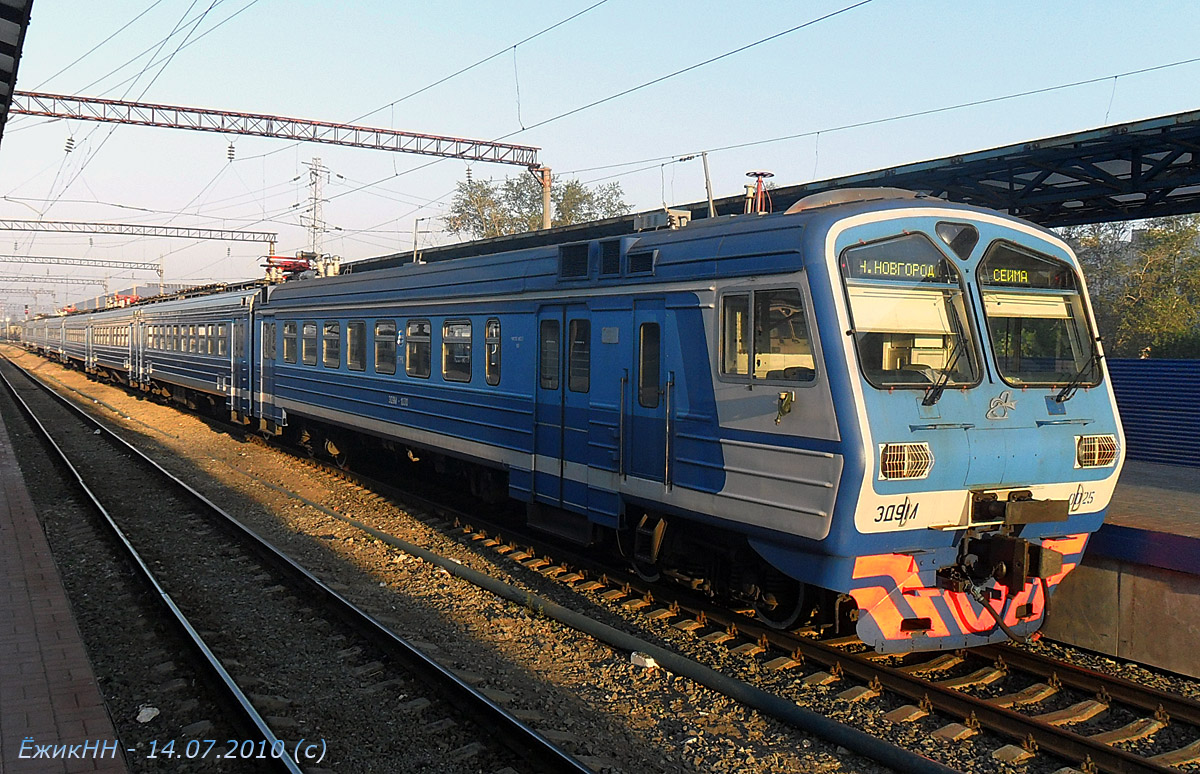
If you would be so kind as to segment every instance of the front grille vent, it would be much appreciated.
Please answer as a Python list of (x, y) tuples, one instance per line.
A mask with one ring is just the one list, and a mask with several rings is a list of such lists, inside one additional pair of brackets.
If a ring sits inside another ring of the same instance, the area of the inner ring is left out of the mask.
[(1083, 468), (1107, 467), (1114, 464), (1118, 456), (1119, 448), (1115, 436), (1110, 434), (1102, 435), (1085, 435), (1076, 437), (1076, 461), (1078, 467)]
[(890, 443), (880, 445), (880, 477), (887, 480), (902, 479), (921, 479), (928, 476), (934, 462), (934, 458), (928, 444), (924, 442), (918, 443)]

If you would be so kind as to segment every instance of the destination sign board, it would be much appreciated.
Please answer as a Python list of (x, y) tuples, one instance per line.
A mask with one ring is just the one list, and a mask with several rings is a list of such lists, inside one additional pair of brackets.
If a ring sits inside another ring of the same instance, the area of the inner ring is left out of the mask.
[(847, 272), (853, 278), (888, 279), (898, 279), (920, 281), (936, 281), (939, 275), (944, 273), (944, 269), (939, 273), (939, 264), (913, 261), (884, 260), (872, 258), (864, 258), (856, 260), (852, 257), (848, 257)]
[(921, 234), (912, 233), (877, 242), (854, 246), (843, 251), (841, 258), (843, 275), (852, 279), (883, 280), (902, 282), (906, 284), (923, 283), (957, 283), (958, 271), (927, 237)]
[(981, 285), (992, 286), (1074, 290), (1076, 286), (1074, 274), (1066, 264), (1052, 258), (1024, 251), (1004, 243), (998, 243), (990, 249), (979, 267), (978, 278)]

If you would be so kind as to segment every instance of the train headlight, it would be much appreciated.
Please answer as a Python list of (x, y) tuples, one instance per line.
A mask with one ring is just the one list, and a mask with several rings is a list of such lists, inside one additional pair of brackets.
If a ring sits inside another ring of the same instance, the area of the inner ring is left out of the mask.
[(1118, 456), (1119, 447), (1115, 436), (1110, 434), (1090, 435), (1076, 436), (1076, 467), (1083, 468), (1107, 467), (1114, 464)]
[(908, 443), (889, 443), (880, 445), (880, 478), (889, 480), (896, 479), (921, 479), (927, 477), (934, 463), (934, 457), (927, 442), (910, 442)]

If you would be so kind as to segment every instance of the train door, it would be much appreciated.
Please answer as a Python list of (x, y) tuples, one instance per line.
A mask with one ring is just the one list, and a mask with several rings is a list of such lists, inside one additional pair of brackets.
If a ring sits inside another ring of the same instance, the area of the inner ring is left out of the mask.
[(538, 369), (535, 389), (534, 496), (537, 501), (580, 512), (587, 511), (588, 420), (591, 373), (591, 320), (584, 305), (542, 307), (538, 316)]
[(669, 426), (670, 406), (672, 398), (673, 376), (666, 369), (663, 349), (665, 312), (663, 300), (635, 302), (634, 315), (632, 377), (630, 381), (631, 394), (627, 397), (628, 415), (628, 472), (630, 476), (668, 483)]
[(241, 419), (247, 415), (250, 409), (250, 365), (249, 361), (250, 345), (248, 334), (251, 329), (248, 317), (237, 317), (232, 320), (230, 326), (231, 339), (230, 343), (231, 383), (229, 387), (230, 408), (235, 419)]
[(130, 353), (131, 357), (130, 380), (131, 387), (139, 385), (144, 381), (145, 355), (145, 326), (143, 320), (136, 319), (131, 323), (130, 342)]
[(94, 367), (95, 363), (95, 358), (93, 342), (93, 327), (91, 323), (88, 323), (85, 328), (85, 372), (90, 373)]
[(255, 342), (258, 349), (256, 356), (258, 371), (254, 393), (254, 415), (259, 418), (261, 427), (264, 421), (272, 417), (273, 391), (274, 378), (273, 371), (276, 343), (275, 319), (266, 320), (259, 318), (257, 322), (260, 334)]
[(131, 320), (127, 325), (126, 350), (124, 361), (130, 386), (134, 386), (138, 383), (140, 371), (138, 339), (139, 327), (136, 320)]

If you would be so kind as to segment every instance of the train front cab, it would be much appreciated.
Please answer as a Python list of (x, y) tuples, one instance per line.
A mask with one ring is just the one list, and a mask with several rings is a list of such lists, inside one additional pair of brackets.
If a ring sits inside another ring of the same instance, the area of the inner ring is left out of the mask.
[(1122, 434), (1078, 264), (1065, 244), (1049, 233), (1015, 220), (973, 210), (925, 206), (878, 210), (837, 221), (825, 232), (821, 249), (841, 335), (835, 354), (846, 363), (838, 404), (845, 438), (857, 438), (862, 454), (849, 456), (841, 487), (817, 583), (850, 594), (857, 606), (857, 634), (881, 652), (966, 647), (1028, 635), (1040, 628), (1050, 592), (1080, 560), (1088, 535), (1101, 525), (1123, 458)]

